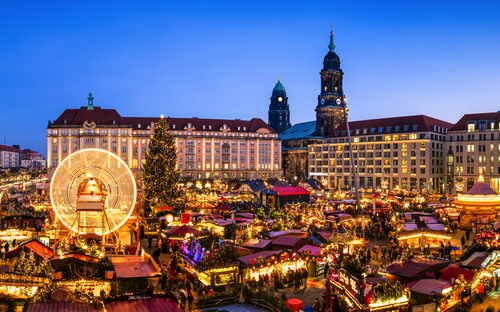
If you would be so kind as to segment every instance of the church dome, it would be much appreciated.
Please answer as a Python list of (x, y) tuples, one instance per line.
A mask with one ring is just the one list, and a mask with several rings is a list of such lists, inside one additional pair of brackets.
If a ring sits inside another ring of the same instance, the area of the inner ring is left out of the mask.
[(281, 91), (285, 92), (286, 91), (283, 85), (280, 81), (280, 78), (278, 78), (278, 81), (273, 89), (273, 93), (275, 91)]
[(335, 52), (335, 46), (333, 42), (333, 32), (332, 30), (330, 37), (329, 52), (325, 55), (323, 63), (324, 65), (323, 70), (339, 70), (340, 72), (340, 60), (338, 56)]

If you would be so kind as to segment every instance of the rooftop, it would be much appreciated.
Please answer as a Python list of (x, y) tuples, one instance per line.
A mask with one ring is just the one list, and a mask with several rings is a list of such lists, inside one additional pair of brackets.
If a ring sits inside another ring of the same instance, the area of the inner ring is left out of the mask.
[[(430, 131), (445, 134), (447, 129), (448, 130), (452, 128), (453, 124), (438, 119), (423, 115), (417, 115), (413, 116), (406, 116), (376, 119), (364, 120), (349, 122), (349, 126), (351, 131), (351, 136), (387, 134), (402, 134), (416, 132), (425, 132)], [(344, 122), (328, 135), (327, 138), (347, 137), (346, 123)]]

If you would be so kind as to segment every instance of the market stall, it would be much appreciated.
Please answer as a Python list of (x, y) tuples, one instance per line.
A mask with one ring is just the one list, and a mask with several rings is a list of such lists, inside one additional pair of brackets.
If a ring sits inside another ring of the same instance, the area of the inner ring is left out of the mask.
[(272, 273), (279, 274), (282, 276), (286, 275), (291, 270), (301, 270), (305, 268), (310, 272), (314, 271), (310, 267), (315, 269), (315, 257), (310, 257), (307, 251), (301, 253), (286, 250), (282, 251), (265, 251), (248, 255), (238, 258), (240, 265), (240, 275), (243, 280), (250, 280), (254, 279), (257, 281), (264, 276)]
[(406, 289), (398, 282), (393, 283), (388, 281), (375, 284), (358, 280), (357, 278), (351, 275), (343, 269), (340, 269), (337, 274), (330, 274), (328, 280), (335, 289), (339, 291), (339, 298), (344, 301), (348, 308), (357, 311), (409, 311), (409, 297)]

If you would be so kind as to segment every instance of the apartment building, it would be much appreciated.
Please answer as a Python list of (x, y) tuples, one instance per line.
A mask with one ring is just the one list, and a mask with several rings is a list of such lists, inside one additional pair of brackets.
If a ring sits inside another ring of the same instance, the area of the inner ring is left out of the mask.
[(485, 180), (495, 192), (500, 193), (500, 112), (488, 113), (466, 114), (455, 124), (447, 134), (447, 184), (450, 192), (457, 193), (465, 193), (472, 188), (479, 174), (483, 174)]
[(361, 189), (402, 189), (412, 191), (443, 192), (445, 188), (446, 166), (445, 159), (446, 153), (445, 146), (448, 131), (453, 125), (445, 121), (422, 115), (386, 118), (349, 122), (353, 163), (351, 163), (350, 147), (346, 123), (341, 124), (325, 138), (325, 143), (311, 145), (308, 150), (309, 158), (309, 176), (326, 178), (330, 187), (347, 188), (354, 187), (353, 173), (353, 166), (357, 173)]

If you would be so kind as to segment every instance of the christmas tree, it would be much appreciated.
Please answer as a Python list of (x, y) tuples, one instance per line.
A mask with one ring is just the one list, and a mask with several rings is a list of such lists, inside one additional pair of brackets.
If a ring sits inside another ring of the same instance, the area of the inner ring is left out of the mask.
[(162, 117), (156, 124), (154, 128), (154, 132), (151, 138), (148, 151), (146, 154), (146, 160), (142, 170), (142, 174), (144, 190), (144, 194), (147, 204), (154, 206), (158, 205), (161, 207), (168, 206), (176, 208), (182, 208), (182, 203), (179, 198), (183, 195), (178, 185), (180, 176), (180, 170), (176, 168), (177, 162), (177, 150), (174, 138), (165, 120)]

